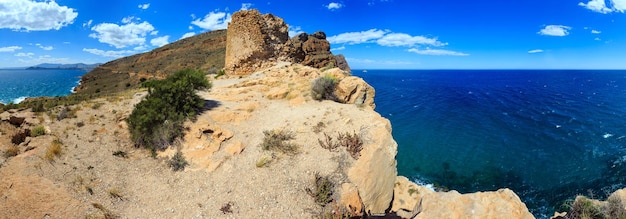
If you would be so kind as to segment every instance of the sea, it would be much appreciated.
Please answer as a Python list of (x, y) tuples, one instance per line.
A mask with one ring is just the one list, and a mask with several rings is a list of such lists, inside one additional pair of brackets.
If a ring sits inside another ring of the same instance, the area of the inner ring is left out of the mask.
[(13, 103), (18, 103), (29, 97), (52, 96), (65, 96), (70, 94), (73, 92), (73, 88), (79, 84), (80, 77), (88, 72), (81, 70), (37, 70), (15, 69), (0, 69), (0, 103), (6, 104)]
[(579, 194), (595, 198), (606, 198), (609, 193), (626, 186), (626, 71), (610, 70), (369, 70), (365, 72), (353, 69), (353, 74), (361, 77), (375, 88), (376, 111), (390, 120), (393, 128), (392, 133), (398, 144), (397, 165), (399, 174), (408, 177), (419, 184), (431, 186), (440, 190), (456, 190), (462, 193), (482, 191), (494, 191), (500, 188), (510, 188), (518, 195), (537, 218), (548, 218), (557, 210), (562, 210), (565, 202)]

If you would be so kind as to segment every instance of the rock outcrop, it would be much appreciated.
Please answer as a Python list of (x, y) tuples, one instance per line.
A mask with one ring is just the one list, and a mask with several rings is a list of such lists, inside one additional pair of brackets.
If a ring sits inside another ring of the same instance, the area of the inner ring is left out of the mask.
[(399, 176), (396, 181), (394, 192), (394, 199), (391, 210), (404, 218), (509, 218), (530, 219), (534, 218), (525, 205), (514, 192), (508, 189), (503, 189), (493, 192), (479, 192), (467, 194), (461, 194), (456, 191), (444, 192), (436, 192), (426, 187), (417, 185), (410, 181), (405, 177)]
[(375, 215), (384, 214), (389, 207), (393, 197), (393, 190), (397, 173), (396, 162), (395, 158), (397, 151), (397, 144), (391, 134), (391, 125), (388, 119), (380, 117), (371, 121), (370, 132), (370, 137), (371, 141), (364, 145), (360, 158), (355, 162), (348, 172), (348, 177), (352, 183), (356, 186), (367, 213)]
[(228, 73), (232, 75), (248, 75), (258, 70), (273, 66), (278, 61), (287, 61), (317, 68), (332, 67), (339, 67), (345, 71), (350, 71), (349, 67), (343, 56), (334, 56), (330, 50), (330, 44), (326, 39), (326, 33), (319, 31), (313, 34), (302, 33), (290, 39), (288, 35), (288, 26), (282, 19), (270, 14), (262, 14), (256, 10), (244, 10), (233, 14), (232, 19), (228, 26), (226, 47), (225, 68)]

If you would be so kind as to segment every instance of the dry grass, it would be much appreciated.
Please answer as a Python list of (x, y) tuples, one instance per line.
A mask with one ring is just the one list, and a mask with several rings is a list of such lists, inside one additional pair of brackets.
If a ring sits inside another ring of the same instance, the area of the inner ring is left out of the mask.
[(339, 133), (337, 136), (337, 142), (333, 141), (333, 138), (325, 133), (325, 140), (319, 139), (318, 138), (318, 142), (321, 147), (330, 151), (335, 151), (336, 148), (340, 147), (345, 147), (347, 152), (356, 160), (360, 157), (360, 153), (363, 148), (363, 141), (361, 137), (355, 133), (345, 132), (347, 133)]
[(51, 143), (47, 148), (45, 154), (45, 159), (49, 161), (53, 161), (54, 159), (62, 154), (62, 143), (60, 140), (56, 139), (51, 142)]
[(277, 130), (267, 131), (267, 130), (263, 132), (265, 136), (262, 144), (260, 145), (263, 150), (268, 150), (281, 152), (285, 154), (294, 155), (300, 152), (298, 145), (290, 142), (289, 141), (294, 139), (294, 133), (282, 130)]
[(122, 193), (119, 188), (113, 188), (108, 191), (109, 197), (110, 197), (114, 199), (118, 199), (123, 201), (124, 199), (123, 195), (122, 194)]
[(106, 208), (102, 205), (98, 203), (92, 203), (92, 206), (97, 209), (101, 211), (104, 215), (104, 218), (107, 219), (114, 219), (119, 218), (119, 216), (115, 214)]
[(271, 164), (272, 159), (268, 157), (263, 157), (256, 162), (256, 167), (259, 168), (265, 167), (269, 165), (270, 162)]
[(20, 151), (19, 147), (15, 146), (16, 145), (11, 145), (5, 150), (4, 154), (5, 158), (13, 157), (18, 155)]

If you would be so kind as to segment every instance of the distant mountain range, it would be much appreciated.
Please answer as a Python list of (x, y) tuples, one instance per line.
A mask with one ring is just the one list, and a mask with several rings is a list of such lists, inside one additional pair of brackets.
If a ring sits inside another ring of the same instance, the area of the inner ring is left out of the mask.
[(97, 67), (101, 65), (101, 63), (89, 64), (80, 63), (72, 64), (58, 64), (45, 63), (25, 68), (30, 70), (43, 69), (41, 70), (50, 69), (73, 69), (90, 71)]

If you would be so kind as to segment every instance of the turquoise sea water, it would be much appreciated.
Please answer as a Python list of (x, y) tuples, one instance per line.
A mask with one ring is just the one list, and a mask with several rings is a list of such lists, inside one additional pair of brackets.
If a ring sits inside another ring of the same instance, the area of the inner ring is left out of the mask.
[(72, 91), (73, 87), (77, 86), (81, 76), (87, 72), (80, 70), (36, 70), (12, 69), (8, 70), (4, 69), (0, 69), (0, 102), (6, 104), (13, 102), (14, 103), (19, 103), (28, 97), (49, 96), (62, 96), (69, 95)]
[(536, 216), (541, 218), (551, 214), (567, 199), (579, 194), (590, 195), (601, 198), (626, 184), (626, 71), (591, 71), (483, 70), (423, 70), (417, 71), (403, 70), (369, 70), (367, 74), (355, 69), (354, 74), (363, 78), (376, 89), (376, 111), (392, 121), (393, 135), (399, 145), (397, 158), (399, 174), (410, 177), (414, 180), (464, 192), (486, 191), (506, 187), (510, 188), (516, 192)]

